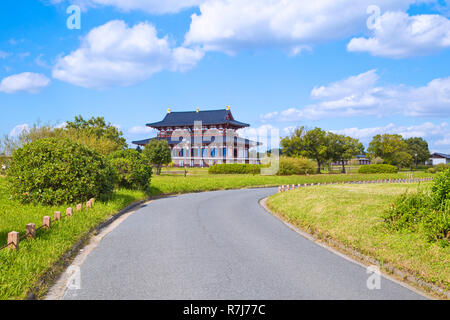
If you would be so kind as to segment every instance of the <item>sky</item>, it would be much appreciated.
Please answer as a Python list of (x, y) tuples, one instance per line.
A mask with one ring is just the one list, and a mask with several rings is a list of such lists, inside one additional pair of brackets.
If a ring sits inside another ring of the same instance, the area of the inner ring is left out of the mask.
[(15, 135), (37, 122), (59, 126), (78, 115), (85, 117), (102, 116), (121, 130), (129, 143), (154, 136), (155, 132), (144, 124), (162, 120), (169, 108), (174, 111), (222, 109), (229, 105), (235, 119), (252, 125), (241, 133), (246, 136), (263, 135), (264, 130), (278, 129), (281, 137), (288, 135), (298, 126), (317, 127), (358, 138), (367, 146), (375, 134), (398, 133), (406, 138), (417, 136), (427, 139), (431, 151), (450, 154), (450, 0), (444, 0), (314, 0), (72, 0), (1, 0), (0, 9), (0, 135)]

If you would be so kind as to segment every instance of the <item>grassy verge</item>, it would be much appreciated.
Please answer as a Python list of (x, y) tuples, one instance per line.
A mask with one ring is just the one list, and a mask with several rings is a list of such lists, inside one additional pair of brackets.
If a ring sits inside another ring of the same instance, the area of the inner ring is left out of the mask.
[(442, 247), (435, 243), (428, 242), (425, 234), (408, 232), (396, 232), (388, 229), (382, 217), (385, 209), (393, 200), (396, 196), (405, 192), (417, 192), (418, 184), (407, 185), (397, 184), (390, 185), (348, 185), (311, 187), (277, 194), (270, 197), (267, 202), (268, 207), (287, 221), (303, 230), (318, 234), (319, 238), (330, 238), (339, 242), (350, 248), (372, 257), (383, 263), (388, 263), (399, 269), (407, 272), (427, 282), (432, 283), (446, 290), (450, 290), (450, 247)]
[[(137, 191), (119, 190), (115, 194), (113, 199), (107, 203), (96, 202), (92, 210), (75, 213), (73, 217), (64, 219), (60, 222), (53, 224), (50, 230), (39, 230), (35, 240), (20, 241), (20, 250), (16, 252), (5, 249), (0, 251), (0, 299), (23, 299), (29, 290), (36, 285), (36, 281), (77, 242), (94, 227), (132, 202), (145, 198), (145, 194)], [(6, 244), (7, 233), (13, 230), (23, 233), (26, 224), (32, 222), (38, 226), (42, 225), (42, 217), (46, 215), (53, 216), (53, 211), (65, 212), (65, 206), (56, 207), (29, 205), (23, 205), (9, 199), (9, 193), (4, 179), (0, 178), (0, 245)]]
[[(366, 180), (389, 179), (399, 179), (407, 177), (407, 173), (399, 173), (397, 174), (341, 174), (297, 176), (266, 176), (246, 174), (232, 175), (214, 175), (202, 174), (184, 177), (183, 175), (168, 175), (154, 176), (152, 179), (151, 191), (152, 195), (172, 193), (182, 193), (204, 191), (233, 189), (249, 187), (276, 186), (284, 184), (294, 184), (334, 182)], [(415, 172), (414, 177), (431, 177), (434, 175), (421, 172)]]

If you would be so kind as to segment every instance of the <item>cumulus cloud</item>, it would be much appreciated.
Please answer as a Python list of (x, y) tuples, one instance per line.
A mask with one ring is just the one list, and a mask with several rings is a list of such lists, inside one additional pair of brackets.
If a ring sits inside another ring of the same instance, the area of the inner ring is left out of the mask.
[(450, 20), (440, 15), (422, 15), (410, 16), (403, 12), (387, 12), (380, 17), (378, 26), (374, 29), (374, 33), (373, 37), (367, 38), (353, 38), (349, 43), (347, 47), (348, 51), (355, 52), (367, 52), (375, 56), (379, 56), (393, 58), (402, 58), (433, 53), (441, 49), (450, 48)]
[(368, 17), (366, 10), (369, 5), (378, 5), (386, 11), (398, 10), (403, 11), (407, 10), (410, 4), (417, 2), (413, 0), (400, 0), (396, 1), (380, 0), (362, 0), (358, 1), (344, 0), (337, 1), (333, 0), (300, 1), (294, 0), (215, 0), (206, 2), (200, 5), (200, 14), (193, 14), (190, 29), (186, 36), (186, 43), (203, 45), (206, 50), (215, 50), (233, 53), (242, 49), (251, 49), (265, 47), (281, 47), (294, 54), (309, 48), (316, 43), (343, 38), (357, 34), (366, 29), (366, 21)]
[(58, 60), (52, 71), (53, 78), (87, 88), (103, 88), (117, 85), (122, 86), (129, 86), (148, 79), (155, 73), (165, 70), (178, 71), (186, 71), (193, 67), (202, 59), (204, 54), (201, 50), (182, 47), (172, 48), (167, 37), (159, 38), (155, 27), (147, 22), (139, 23), (129, 28), (124, 21), (114, 20), (93, 29), (82, 39), (81, 47)]
[(314, 87), (311, 93), (311, 100), (317, 100), (317, 103), (308, 105), (302, 109), (291, 108), (278, 112), (271, 112), (260, 117), (262, 121), (272, 120), (289, 122), (304, 119), (317, 119), (333, 117), (366, 116), (376, 116), (380, 117), (388, 115), (399, 114), (407, 116), (441, 116), (448, 117), (450, 113), (450, 77), (434, 79), (424, 86), (420, 87), (413, 87), (404, 85), (380, 86), (376, 85), (379, 79), (375, 69), (364, 73), (341, 80), (326, 86)]
[(47, 77), (41, 74), (28, 72), (17, 74), (9, 76), (3, 79), (0, 84), (0, 91), (7, 93), (14, 93), (22, 91), (33, 93), (37, 93), (43, 88), (49, 85), (50, 81)]
[(128, 130), (128, 133), (133, 134), (146, 134), (155, 133), (156, 131), (155, 129), (145, 126), (134, 126)]
[(11, 137), (15, 137), (19, 136), (22, 132), (29, 129), (29, 125), (27, 124), (21, 124), (16, 126), (10, 131), (9, 136)]

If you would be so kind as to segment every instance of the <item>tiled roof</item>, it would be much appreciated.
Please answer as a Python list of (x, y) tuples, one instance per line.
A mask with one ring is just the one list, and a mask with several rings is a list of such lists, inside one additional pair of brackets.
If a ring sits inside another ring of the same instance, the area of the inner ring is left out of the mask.
[(450, 159), (450, 155), (441, 153), (436, 153), (438, 152), (434, 153), (430, 156), (433, 157), (433, 155), (436, 155), (443, 158)]
[(221, 125), (228, 124), (233, 126), (242, 128), (250, 126), (248, 124), (237, 121), (235, 121), (230, 111), (225, 109), (219, 110), (206, 110), (202, 111), (174, 112), (170, 112), (166, 114), (165, 118), (161, 121), (147, 124), (148, 127), (158, 128), (165, 127), (174, 127), (193, 126), (195, 121), (202, 121), (202, 125)]

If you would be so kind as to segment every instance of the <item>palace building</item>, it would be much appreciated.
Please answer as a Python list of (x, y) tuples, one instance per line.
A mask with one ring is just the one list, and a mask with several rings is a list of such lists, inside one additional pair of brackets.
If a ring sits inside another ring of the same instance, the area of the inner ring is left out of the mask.
[(158, 122), (146, 124), (146, 126), (159, 130), (157, 136), (153, 138), (137, 141), (133, 141), (133, 144), (144, 146), (154, 139), (167, 141), (171, 149), (174, 166), (203, 167), (224, 163), (236, 163), (259, 164), (260, 162), (257, 156), (256, 147), (262, 144), (238, 136), (236, 130), (250, 126), (249, 125), (235, 120), (228, 105), (225, 109), (200, 111), (197, 107), (197, 111), (173, 112), (169, 109), (164, 119)]

